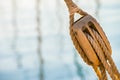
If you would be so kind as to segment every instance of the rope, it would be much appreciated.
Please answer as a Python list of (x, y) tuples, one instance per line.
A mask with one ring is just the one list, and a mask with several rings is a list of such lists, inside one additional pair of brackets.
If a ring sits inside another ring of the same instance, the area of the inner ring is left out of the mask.
[(97, 68), (98, 67), (92, 64), (92, 63), (87, 57), (86, 55), (80, 46), (78, 41), (76, 37), (75, 36), (76, 34), (71, 30), (70, 32), (71, 38), (73, 42), (73, 43), (75, 46), (75, 47), (80, 54), (80, 55), (84, 61), (85, 62), (89, 65), (93, 65), (93, 70), (94, 68), (94, 70), (99, 78), (99, 80), (103, 80), (101, 79), (101, 75), (99, 69)]
[(100, 45), (102, 49), (105, 54), (105, 55), (107, 58), (109, 63), (112, 67), (112, 70), (116, 76), (116, 77), (120, 79), (120, 75), (117, 69), (117, 68), (114, 63), (109, 53), (110, 53), (107, 49), (102, 39), (98, 33), (93, 29), (94, 30), (92, 30), (96, 38), (99, 43), (99, 45)]
[(107, 80), (107, 75), (104, 67), (102, 63), (100, 66), (100, 69), (102, 76), (101, 80)]
[(115, 75), (114, 77), (113, 70), (112, 72), (110, 65), (109, 67), (109, 63), (108, 65), (104, 55), (102, 54), (101, 53), (101, 48), (99, 48), (95, 41), (94, 41), (90, 35), (86, 33), (86, 35), (93, 48), (94, 48), (96, 52), (99, 57), (99, 58), (101, 61), (101, 62), (103, 65), (108, 71), (108, 72), (113, 80), (116, 80)]
[[(77, 33), (73, 31), (74, 19), (74, 14), (77, 13), (78, 13), (84, 17), (84, 16), (89, 15), (81, 9), (76, 6), (78, 5), (74, 5), (76, 4), (71, 0), (63, 0), (65, 1), (67, 6), (68, 6), (70, 17), (70, 32), (71, 38), (75, 47), (80, 55), (84, 61), (85, 62), (89, 65), (93, 67), (94, 71), (95, 71), (97, 76), (98, 76), (99, 80), (105, 80), (109, 79), (107, 77), (106, 70), (110, 76), (113, 80), (120, 80), (120, 75), (111, 57), (110, 53), (111, 53), (109, 49), (108, 50), (108, 45), (106, 48), (106, 45), (103, 39), (102, 40), (103, 36), (101, 38), (101, 34), (100, 36), (99, 31), (98, 32), (91, 28), (89, 28), (89, 31), (91, 31), (90, 33), (84, 32), (83, 32), (88, 40), (91, 46), (95, 52), (100, 63), (101, 64), (96, 65), (95, 63), (91, 62), (85, 52), (82, 48), (81, 45), (83, 44), (80, 44), (76, 36), (77, 35), (78, 35)], [(92, 36), (90, 34), (91, 32)], [(88, 25), (87, 27), (89, 27)], [(109, 43), (108, 41), (107, 43)], [(107, 39), (106, 40), (107, 42)]]

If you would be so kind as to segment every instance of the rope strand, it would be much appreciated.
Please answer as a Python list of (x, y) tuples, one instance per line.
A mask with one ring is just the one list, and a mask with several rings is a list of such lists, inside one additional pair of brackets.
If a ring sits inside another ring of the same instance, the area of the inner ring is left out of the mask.
[(113, 70), (116, 76), (117, 74), (117, 76), (120, 80), (120, 75), (117, 69), (117, 68), (114, 63), (109, 53), (109, 52), (106, 47), (103, 41), (97, 32), (93, 29), (94, 30), (92, 30), (94, 34), (100, 45), (105, 54), (105, 55), (107, 58), (109, 62), (109, 63), (112, 67), (112, 72)]
[(115, 77), (111, 68), (109, 65), (109, 63), (108, 65), (104, 55), (102, 53), (101, 55), (101, 50), (97, 45), (90, 35), (88, 34), (86, 34), (87, 37), (92, 46), (95, 50), (97, 54), (98, 55), (100, 60), (101, 60), (101, 62), (103, 65), (107, 70), (113, 80), (116, 80), (116, 77)]

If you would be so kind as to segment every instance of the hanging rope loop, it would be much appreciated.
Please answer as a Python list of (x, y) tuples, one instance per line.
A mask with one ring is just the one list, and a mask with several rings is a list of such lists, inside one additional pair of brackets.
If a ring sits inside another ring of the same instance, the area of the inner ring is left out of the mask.
[(81, 9), (71, 0), (64, 0), (69, 10), (70, 18), (70, 24), (71, 26), (74, 22), (74, 14), (77, 13), (83, 16), (87, 15), (88, 14)]

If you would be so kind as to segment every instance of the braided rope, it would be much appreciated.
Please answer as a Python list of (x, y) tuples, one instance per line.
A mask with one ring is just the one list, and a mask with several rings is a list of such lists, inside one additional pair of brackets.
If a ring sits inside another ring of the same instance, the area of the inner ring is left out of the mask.
[(108, 60), (110, 65), (112, 66), (112, 70), (117, 77), (119, 79), (120, 79), (120, 75), (118, 71), (116, 66), (115, 65), (115, 64), (112, 59), (107, 48), (106, 47), (102, 39), (98, 33), (93, 29), (94, 30), (92, 30), (95, 36), (98, 41), (98, 42), (102, 49), (105, 54), (105, 56), (106, 56)]
[(101, 62), (103, 65), (107, 70), (113, 80), (117, 80), (113, 73), (115, 73), (111, 70), (113, 69), (109, 66), (109, 63), (108, 65), (104, 55), (101, 53), (101, 48), (99, 48), (95, 41), (94, 41), (90, 35), (86, 33), (86, 36), (94, 49), (95, 49), (96, 52), (99, 57), (99, 58), (101, 61)]

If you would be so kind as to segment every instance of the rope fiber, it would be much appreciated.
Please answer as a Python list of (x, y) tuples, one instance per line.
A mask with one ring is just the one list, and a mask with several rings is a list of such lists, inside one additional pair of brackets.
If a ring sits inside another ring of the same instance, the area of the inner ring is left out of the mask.
[[(85, 62), (89, 65), (92, 66), (95, 72), (99, 79), (100, 80), (108, 80), (107, 73), (109, 74), (112, 79), (113, 80), (120, 80), (120, 75), (114, 62), (112, 58), (110, 52), (111, 54), (110, 50), (106, 44), (107, 44), (106, 41), (107, 43), (107, 39), (106, 37), (104, 41), (103, 37), (104, 36), (101, 36), (104, 34), (103, 29), (102, 32), (103, 34), (101, 35), (100, 30), (95, 29), (96, 26), (89, 27), (91, 26), (87, 25), (83, 25), (86, 26), (88, 31), (83, 31), (83, 33), (91, 46), (95, 53), (99, 61), (99, 64), (97, 65), (90, 60), (88, 55), (86, 53), (82, 46), (80, 46), (84, 44), (80, 44), (79, 40), (77, 36), (78, 35), (79, 35), (78, 33), (74, 31), (74, 27), (73, 25), (77, 22), (74, 22), (74, 14), (77, 13), (78, 13), (84, 17), (88, 15), (89, 15), (89, 14), (85, 12), (81, 9), (71, 0), (63, 0), (65, 1), (67, 6), (69, 10), (70, 18), (70, 32), (71, 38), (75, 47), (82, 58), (84, 62)], [(101, 29), (101, 28), (102, 27), (98, 26), (97, 27), (100, 27), (99, 29)], [(99, 23), (95, 22), (93, 22), (97, 24)], [(109, 41), (108, 44), (109, 46)]]

